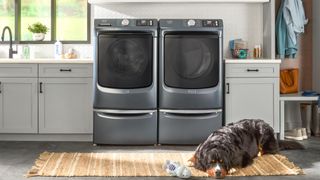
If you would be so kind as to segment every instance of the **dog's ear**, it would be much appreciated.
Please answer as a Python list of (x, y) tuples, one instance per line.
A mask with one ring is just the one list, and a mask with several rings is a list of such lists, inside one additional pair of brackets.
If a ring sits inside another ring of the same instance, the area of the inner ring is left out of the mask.
[(195, 155), (193, 155), (188, 161), (188, 165), (189, 167), (193, 167), (196, 161), (197, 160)]

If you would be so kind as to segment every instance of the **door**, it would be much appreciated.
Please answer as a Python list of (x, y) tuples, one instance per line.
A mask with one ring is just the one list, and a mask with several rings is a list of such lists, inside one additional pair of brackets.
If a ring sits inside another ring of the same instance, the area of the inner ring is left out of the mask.
[(148, 87), (152, 84), (153, 72), (153, 37), (151, 33), (125, 32), (123, 33), (100, 33), (98, 36), (98, 84), (103, 87), (119, 89), (128, 89), (143, 88)]
[(39, 133), (48, 133), (83, 134), (92, 133), (92, 124), (93, 124), (91, 99), (92, 95), (92, 78), (40, 78), (39, 81), (40, 90), (39, 91)]
[(185, 89), (195, 89), (208, 88), (215, 87), (219, 82), (219, 70), (220, 56), (219, 37), (218, 32), (170, 32), (165, 35), (164, 40), (164, 84), (169, 87)]
[(38, 133), (37, 114), (37, 78), (0, 78), (0, 133)]
[(226, 123), (236, 122), (242, 119), (261, 119), (270, 124), (275, 130), (277, 132), (279, 127), (278, 123), (278, 116), (276, 116), (279, 109), (279, 82), (277, 78), (226, 78)]

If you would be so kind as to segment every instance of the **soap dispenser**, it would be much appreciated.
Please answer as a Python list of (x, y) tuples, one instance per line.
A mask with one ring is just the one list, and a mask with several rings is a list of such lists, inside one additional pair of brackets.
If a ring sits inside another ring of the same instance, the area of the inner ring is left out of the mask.
[(55, 59), (61, 59), (63, 54), (63, 47), (62, 43), (58, 40), (57, 40), (54, 45), (54, 53)]

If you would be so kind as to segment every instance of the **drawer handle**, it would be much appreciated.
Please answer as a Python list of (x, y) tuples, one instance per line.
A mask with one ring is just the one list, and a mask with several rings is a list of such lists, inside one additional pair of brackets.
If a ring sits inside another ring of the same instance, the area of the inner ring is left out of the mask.
[(230, 83), (226, 83), (227, 87), (227, 92), (225, 93), (230, 94)]
[(41, 82), (40, 81), (40, 85), (39, 89), (40, 87), (39, 92), (42, 93), (43, 93), (43, 89), (42, 88), (43, 83)]
[(71, 72), (73, 70), (69, 69), (60, 69), (60, 72)]
[(259, 72), (259, 69), (247, 69), (247, 72)]

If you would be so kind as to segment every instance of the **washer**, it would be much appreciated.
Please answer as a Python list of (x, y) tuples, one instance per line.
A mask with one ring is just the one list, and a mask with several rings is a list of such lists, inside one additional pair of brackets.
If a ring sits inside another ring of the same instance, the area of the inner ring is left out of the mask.
[(95, 19), (95, 52), (94, 75), (94, 140), (95, 144), (157, 144), (157, 43), (157, 20), (153, 19)]
[(222, 126), (223, 102), (223, 21), (219, 19), (160, 19), (159, 24), (160, 30), (159, 65), (159, 144), (196, 144), (205, 140), (209, 134)]

